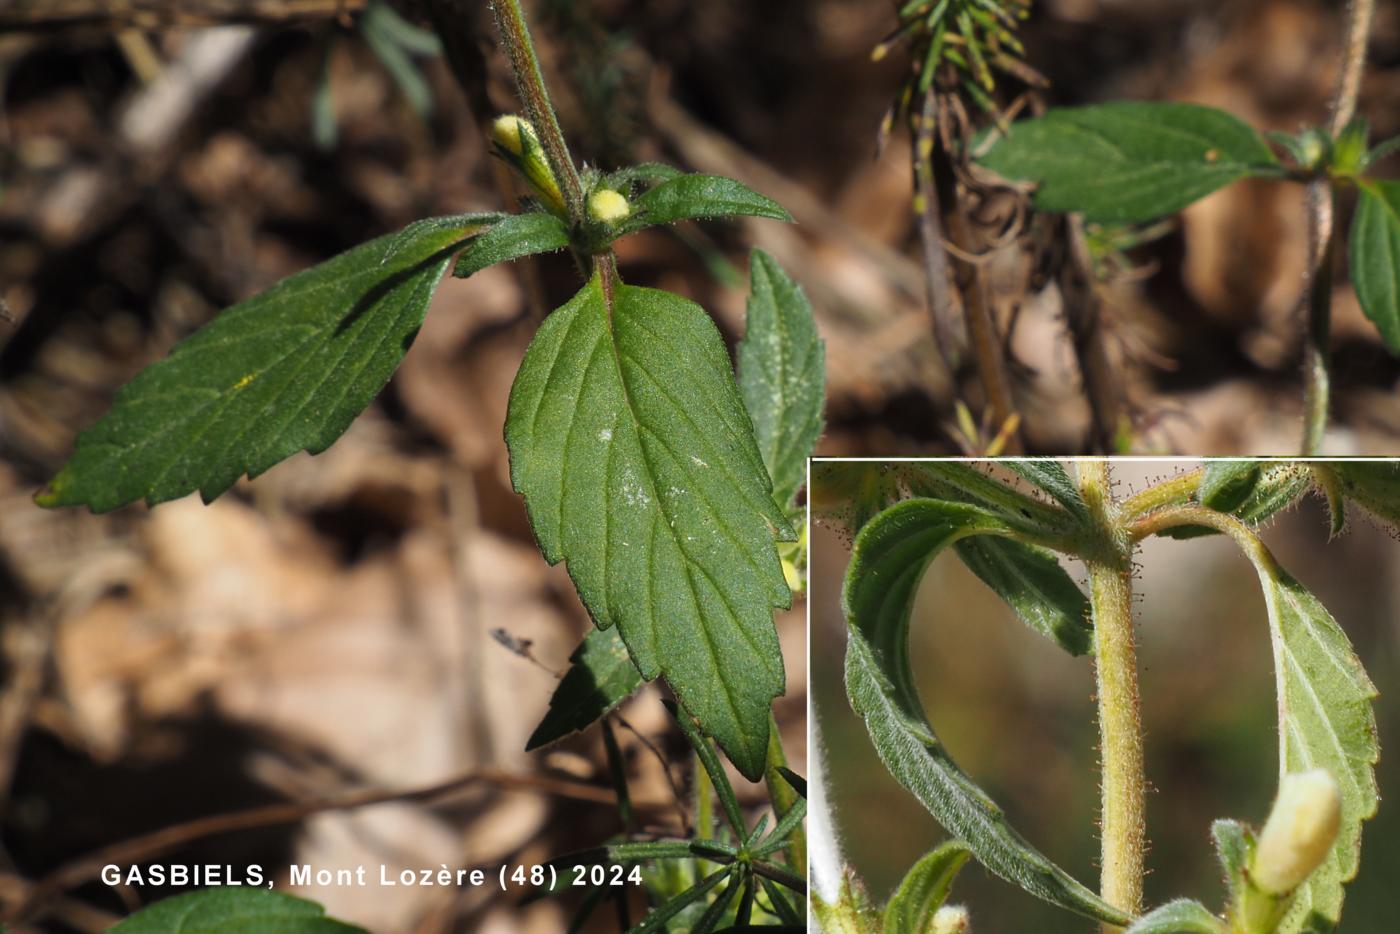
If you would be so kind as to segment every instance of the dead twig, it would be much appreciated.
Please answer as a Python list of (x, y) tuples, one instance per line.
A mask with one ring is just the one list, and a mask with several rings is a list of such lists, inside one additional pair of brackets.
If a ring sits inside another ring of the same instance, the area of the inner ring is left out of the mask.
[(368, 0), (38, 0), (18, 0), (0, 5), (0, 31), (49, 30), (93, 27), (111, 31), (134, 29), (143, 30), (242, 23), (251, 24), (282, 24), (330, 18), (343, 19), (364, 8)]

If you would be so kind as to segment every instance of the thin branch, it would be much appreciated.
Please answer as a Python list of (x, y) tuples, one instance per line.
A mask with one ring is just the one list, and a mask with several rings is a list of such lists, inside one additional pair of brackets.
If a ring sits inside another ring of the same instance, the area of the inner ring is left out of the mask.
[[(616, 806), (616, 795), (611, 790), (590, 784), (545, 776), (512, 773), (482, 768), (437, 784), (407, 791), (367, 790), (332, 799), (276, 804), (200, 818), (107, 846), (65, 863), (36, 882), (19, 905), (7, 913), (6, 922), (16, 924), (28, 919), (47, 901), (64, 890), (95, 879), (104, 865), (142, 863), (198, 839), (234, 832), (297, 822), (318, 813), (351, 810), (386, 803), (435, 803), (474, 787), (485, 786), (514, 791), (526, 790), (604, 806)], [(655, 810), (669, 806), (661, 801), (634, 802), (634, 806)]]
[(937, 348), (952, 379), (957, 370), (957, 362), (962, 350), (954, 328), (954, 314), (947, 256), (945, 252), (938, 191), (934, 182), (932, 158), (935, 142), (936, 105), (934, 92), (931, 87), (926, 94), (921, 112), (911, 116), (914, 144), (913, 163), (915, 216), (920, 239), (927, 303)]
[(1107, 454), (1114, 453), (1122, 419), (1122, 386), (1108, 347), (1107, 335), (1103, 323), (1103, 309), (1094, 279), (1094, 271), (1082, 222), (1074, 217), (1065, 217), (1062, 228), (1069, 247), (1069, 254), (1060, 271), (1059, 284), (1065, 318), (1080, 371), (1091, 416), (1091, 443), (1094, 450)]
[(105, 30), (148, 29), (223, 25), (236, 23), (259, 24), (281, 24), (329, 18), (343, 19), (365, 7), (367, 0), (44, 0), (40, 2), (15, 2), (0, 4), (0, 31), (68, 29), (78, 27), (97, 27)]
[[(1309, 273), (1303, 300), (1306, 304), (1307, 330), (1305, 340), (1304, 380), (1305, 384), (1302, 452), (1305, 456), (1319, 453), (1324, 439), (1330, 408), (1331, 359), (1330, 332), (1332, 269), (1334, 252), (1335, 198), (1331, 180), (1324, 176), (1310, 181), (1307, 191), (1309, 246)], [(1328, 123), (1329, 132), (1335, 138), (1354, 117), (1375, 9), (1375, 0), (1352, 0), (1348, 8), (1347, 31), (1343, 64)]]

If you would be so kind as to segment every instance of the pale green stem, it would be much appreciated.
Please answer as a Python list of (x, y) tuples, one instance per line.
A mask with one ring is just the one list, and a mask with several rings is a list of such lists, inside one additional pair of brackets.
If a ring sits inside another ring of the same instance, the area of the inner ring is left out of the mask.
[[(781, 820), (798, 801), (798, 794), (777, 770), (788, 765), (777, 721), (770, 712), (769, 725), (770, 734), (765, 771), (765, 781), (777, 820)], [(806, 877), (806, 837), (803, 827), (799, 824), (789, 839), (787, 850), (790, 864), (796, 873)]]
[[(1112, 498), (1107, 461), (1079, 461), (1080, 490), (1100, 531), (1098, 549), (1085, 556), (1094, 624), (1101, 763), (1101, 898), (1134, 917), (1141, 912), (1145, 843), (1145, 778), (1138, 681), (1131, 601), (1131, 546), (1120, 525), (1117, 505)], [(1122, 929), (1105, 923), (1102, 931), (1115, 932)]]

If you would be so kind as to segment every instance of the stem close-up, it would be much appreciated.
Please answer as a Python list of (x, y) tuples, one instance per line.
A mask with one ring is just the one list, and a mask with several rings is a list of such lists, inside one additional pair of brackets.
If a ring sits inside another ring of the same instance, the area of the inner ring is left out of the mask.
[[(1100, 531), (1098, 549), (1086, 555), (1094, 629), (1101, 760), (1101, 895), (1106, 902), (1134, 916), (1141, 910), (1145, 843), (1145, 782), (1137, 666), (1131, 599), (1131, 556), (1128, 542), (1120, 529), (1107, 461), (1082, 461), (1079, 467), (1081, 492)], [(1105, 924), (1104, 932), (1119, 931), (1119, 927)]]

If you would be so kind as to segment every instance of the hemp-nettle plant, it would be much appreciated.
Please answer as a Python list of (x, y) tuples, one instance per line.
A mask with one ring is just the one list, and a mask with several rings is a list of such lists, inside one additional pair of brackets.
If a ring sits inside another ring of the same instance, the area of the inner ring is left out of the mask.
[[(842, 596), (848, 627), (846, 678), (847, 693), (885, 767), (954, 837), (915, 864), (886, 906), (876, 908), (849, 866), (821, 867), (828, 854), (813, 851), (813, 912), (828, 932), (938, 931), (936, 920), (960, 867), (971, 857), (995, 874), (1055, 906), (1132, 934), (1295, 934), (1334, 931), (1342, 918), (1344, 887), (1358, 870), (1363, 825), (1379, 805), (1374, 766), (1379, 754), (1372, 702), (1377, 693), (1342, 629), (1319, 601), (1279, 564), (1259, 538), (1257, 527), (1310, 493), (1326, 498), (1334, 535), (1356, 507), (1391, 525), (1400, 522), (1400, 464), (1372, 462), (1215, 461), (1121, 499), (1114, 495), (1108, 461), (1077, 461), (1077, 478), (1055, 461), (1015, 460), (999, 463), (1035, 488), (1034, 496), (965, 462), (915, 462), (895, 464), (820, 462), (813, 467), (812, 510), (855, 534)], [(1193, 899), (1175, 899), (1144, 913), (1145, 783), (1132, 611), (1133, 563), (1140, 543), (1152, 535), (1183, 539), (1219, 533), (1233, 540), (1254, 566), (1267, 608), (1277, 685), (1279, 774), (1278, 796), (1261, 832), (1237, 820), (1217, 820), (1210, 829), (1224, 871), (1226, 891), (1214, 910)], [(919, 699), (907, 645), (915, 595), (929, 565), (948, 550), (1002, 598), (1027, 625), (1072, 655), (1094, 654), (1101, 755), (1101, 880), (1097, 893), (1072, 877), (1019, 835), (997, 804), (950, 758)], [(1088, 594), (1063, 569), (1060, 558), (1077, 558), (1087, 568)]]
[[(522, 495), (542, 554), (552, 564), (563, 560), (596, 627), (579, 648), (530, 745), (532, 749), (595, 723), (646, 681), (661, 677), (680, 703), (675, 716), (697, 753), (698, 807), (710, 815), (712, 793), (724, 804), (725, 831), (702, 820), (698, 839), (617, 844), (579, 857), (570, 865), (685, 859), (697, 870), (651, 885), (665, 903), (642, 927), (653, 930), (684, 910), (699, 910), (696, 931), (769, 919), (797, 923), (798, 912), (777, 886), (804, 893), (801, 781), (788, 772), (770, 709), (786, 680), (772, 611), (788, 607), (804, 561), (796, 497), (823, 421), (824, 353), (804, 293), (767, 254), (753, 251), (746, 332), (738, 350), (738, 379), (720, 332), (703, 308), (673, 293), (627, 284), (619, 274), (612, 243), (642, 229), (686, 220), (744, 215), (790, 221), (783, 207), (734, 180), (647, 163), (610, 172), (577, 167), (565, 144), (518, 0), (492, 4), (526, 113), (497, 118), (490, 130), (496, 154), (511, 166), (532, 192), (518, 213), (479, 213), (427, 218), (349, 250), (227, 310), (120, 389), (108, 414), (78, 437), (72, 458), (35, 499), (45, 507), (84, 505), (99, 513), (143, 499), (150, 506), (198, 491), (206, 502), (303, 449), (315, 454), (329, 447), (383, 388), (415, 338), (444, 271), (463, 278), (505, 260), (567, 249), (587, 280), (574, 297), (547, 317), (527, 350), (511, 390), (505, 431), (514, 488)], [(748, 780), (766, 780), (777, 824), (746, 827), (710, 739)]]

